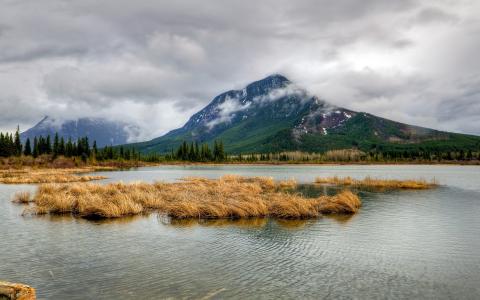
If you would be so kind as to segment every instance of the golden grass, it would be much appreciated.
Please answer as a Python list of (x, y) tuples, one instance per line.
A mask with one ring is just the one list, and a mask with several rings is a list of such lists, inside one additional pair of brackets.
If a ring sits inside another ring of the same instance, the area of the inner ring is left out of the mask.
[(0, 281), (0, 299), (4, 299), (4, 298), (8, 299), (23, 300), (36, 300), (36, 294), (35, 289), (29, 286), (23, 284)]
[(34, 200), (31, 197), (31, 196), (30, 192), (24, 191), (23, 192), (19, 192), (15, 193), (14, 198), (13, 196), (12, 202), (16, 203), (25, 204), (29, 203), (30, 202)]
[(176, 219), (191, 218), (203, 218), (207, 219), (228, 218), (271, 217), (282, 218), (307, 218), (316, 217), (323, 213), (344, 213), (348, 214), (357, 212), (361, 204), (360, 199), (350, 191), (344, 191), (334, 196), (323, 196), (316, 198), (306, 198), (298, 194), (287, 193), (284, 186), (293, 187), (293, 181), (286, 183), (276, 182), (271, 178), (259, 177), (249, 178), (229, 175), (218, 179), (194, 178), (185, 178), (183, 182), (173, 183), (167, 183), (159, 182), (151, 184), (145, 183), (113, 183), (105, 185), (93, 184), (45, 184), (40, 186), (34, 198), (35, 206), (26, 212), (40, 214), (70, 213), (78, 216), (111, 218), (144, 213), (154, 210)]
[(436, 181), (429, 182), (425, 180), (405, 180), (383, 179), (379, 179), (368, 177), (361, 179), (356, 179), (349, 177), (343, 177), (343, 178), (334, 176), (336, 177), (328, 177), (324, 178), (318, 177), (316, 178), (315, 182), (321, 184), (330, 184), (348, 186), (364, 188), (370, 188), (393, 189), (428, 189), (436, 187), (438, 185)]
[(83, 182), (104, 179), (107, 177), (101, 176), (97, 176), (77, 175), (80, 173), (92, 172), (96, 170), (92, 168), (82, 168), (60, 169), (33, 169), (27, 168), (29, 169), (12, 170), (14, 169), (6, 170), (0, 170), (0, 183), (13, 184), (21, 184), (44, 183), (58, 183), (79, 182)]

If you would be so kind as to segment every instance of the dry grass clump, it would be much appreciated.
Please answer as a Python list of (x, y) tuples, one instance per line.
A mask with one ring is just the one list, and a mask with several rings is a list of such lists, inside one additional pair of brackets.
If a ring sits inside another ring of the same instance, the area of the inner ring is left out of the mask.
[[(249, 178), (229, 175), (218, 179), (194, 178), (186, 178), (183, 182), (173, 183), (158, 182), (153, 184), (143, 183), (113, 183), (105, 185), (93, 184), (73, 184), (69, 185), (55, 184), (45, 184), (40, 186), (34, 200), (35, 205), (30, 212), (39, 214), (54, 213), (67, 213), (87, 217), (103, 217), (108, 218), (139, 214), (154, 210), (176, 219), (191, 218), (203, 218), (207, 219), (226, 218), (272, 217), (283, 218), (305, 218), (316, 217), (323, 213), (356, 213), (361, 204), (360, 199), (351, 192), (346, 191), (334, 196), (323, 196), (316, 198), (306, 198), (298, 194), (292, 194), (284, 191), (285, 184), (277, 182), (270, 178), (260, 177)], [(287, 186), (292, 186), (291, 181)]]
[(36, 294), (35, 289), (29, 286), (23, 284), (0, 281), (0, 299), (4, 299), (25, 300), (36, 300)]
[(21, 191), (23, 192), (16, 192), (14, 196), (12, 202), (16, 203), (25, 204), (29, 203), (30, 202), (34, 200), (31, 197), (31, 196), (30, 192), (26, 191)]
[(95, 169), (85, 168), (79, 168), (75, 169), (32, 169), (10, 170), (0, 170), (0, 183), (15, 184), (49, 183), (83, 182), (104, 179), (107, 177), (102, 176), (98, 176), (76, 175), (79, 173), (93, 172)]
[(334, 176), (336, 177), (329, 177), (325, 178), (317, 177), (315, 182), (321, 184), (331, 184), (348, 186), (368, 188), (395, 189), (429, 189), (437, 186), (438, 184), (434, 181), (428, 182), (425, 180), (405, 180), (383, 179), (377, 179), (369, 177), (362, 179), (356, 179), (349, 177), (344, 177), (342, 178)]

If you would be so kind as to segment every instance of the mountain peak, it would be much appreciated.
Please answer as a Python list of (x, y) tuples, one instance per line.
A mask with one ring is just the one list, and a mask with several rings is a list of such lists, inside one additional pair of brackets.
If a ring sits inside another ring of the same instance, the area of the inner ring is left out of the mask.
[(20, 134), (21, 140), (24, 141), (28, 138), (32, 141), (35, 137), (44, 136), (53, 136), (57, 133), (66, 140), (70, 138), (73, 140), (86, 136), (92, 141), (94, 140), (97, 142), (97, 146), (102, 147), (108, 145), (126, 144), (132, 136), (136, 136), (138, 131), (138, 127), (123, 122), (113, 121), (101, 118), (95, 118), (87, 117), (75, 119), (56, 119), (46, 115), (41, 121), (31, 128)]
[[(221, 139), (232, 153), (251, 152), (273, 152), (290, 151), (323, 152), (329, 150), (357, 148), (365, 152), (380, 147), (411, 150), (414, 143), (418, 147), (429, 146), (433, 143), (438, 143), (438, 149), (446, 149), (466, 137), (405, 124), (335, 106), (323, 101), (297, 86), (281, 74), (273, 74), (260, 80), (251, 83), (241, 90), (232, 90), (218, 95), (204, 108), (193, 115), (183, 127), (171, 131), (165, 135), (139, 145), (139, 150), (143, 152), (167, 152), (177, 147), (184, 141), (212, 142), (217, 139)], [(478, 145), (480, 138), (469, 140), (470, 145)]]
[(291, 83), (290, 80), (283, 75), (279, 74), (272, 74), (270, 75), (257, 81), (251, 83), (246, 87), (253, 85), (260, 85), (258, 84), (265, 85), (271, 85), (275, 87), (281, 87), (286, 85), (287, 84)]
[(283, 75), (278, 73), (274, 73), (259, 81), (265, 80), (268, 81), (277, 82), (279, 82), (286, 83), (291, 81)]

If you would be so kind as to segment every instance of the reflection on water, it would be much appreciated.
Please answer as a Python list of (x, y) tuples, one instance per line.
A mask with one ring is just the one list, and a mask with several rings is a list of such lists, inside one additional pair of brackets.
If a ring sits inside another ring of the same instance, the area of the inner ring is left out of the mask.
[(317, 221), (310, 219), (279, 219), (271, 220), (267, 218), (254, 218), (232, 219), (173, 219), (163, 216), (159, 216), (159, 219), (162, 224), (177, 227), (193, 227), (197, 226), (212, 227), (229, 227), (250, 228), (257, 229), (265, 227), (270, 222), (274, 222), (283, 228), (292, 229), (302, 228), (310, 224), (312, 224)]
[(231, 226), (249, 228), (260, 228), (264, 227), (267, 223), (267, 218), (254, 218), (232, 219), (173, 219), (163, 215), (159, 215), (158, 218), (160, 222), (164, 225), (168, 225), (176, 227), (193, 227), (197, 226), (212, 227), (229, 227)]
[[(141, 169), (137, 172), (111, 172), (112, 180), (160, 180), (173, 181), (185, 176), (209, 176), (213, 178), (228, 173), (252, 176), (273, 176), (279, 179), (292, 177), (303, 183), (312, 182), (316, 176), (369, 176), (389, 178), (436, 178), (447, 186), (425, 191), (361, 191), (363, 206), (358, 214), (351, 216), (328, 216), (307, 220), (272, 220), (265, 218), (230, 220), (173, 220), (155, 213), (145, 216), (93, 221), (69, 216), (20, 216), (24, 207), (10, 203), (11, 195), (20, 190), (34, 191), (35, 187), (27, 185), (0, 185), (0, 279), (27, 283), (37, 288), (39, 299), (106, 299), (211, 298), (215, 299), (232, 298), (302, 298), (415, 299), (419, 298), (442, 299), (480, 299), (480, 217), (480, 202), (479, 167), (431, 166), (283, 166), (245, 167), (229, 166), (207, 167), (175, 167)], [(335, 188), (301, 185), (298, 191), (312, 197), (335, 193)]]
[(356, 215), (351, 214), (343, 215), (331, 214), (333, 215), (328, 215), (324, 216), (335, 221), (340, 224), (346, 225), (347, 224), (352, 220), (354, 219)]

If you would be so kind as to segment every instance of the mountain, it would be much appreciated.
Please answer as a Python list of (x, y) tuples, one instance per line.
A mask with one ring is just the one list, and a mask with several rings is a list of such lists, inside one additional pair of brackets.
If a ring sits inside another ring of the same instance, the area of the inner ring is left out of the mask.
[(362, 112), (357, 112), (329, 104), (292, 83), (284, 76), (276, 74), (250, 84), (241, 90), (232, 90), (218, 95), (204, 108), (192, 116), (183, 127), (173, 130), (163, 136), (147, 142), (131, 144), (144, 153), (158, 152), (164, 153), (176, 148), (183, 141), (211, 142), (216, 139), (223, 140), (226, 150), (231, 153), (248, 152), (270, 152), (298, 150), (312, 152), (322, 152), (327, 150), (357, 148), (363, 150), (379, 148), (383, 151), (417, 149), (424, 147), (430, 150), (444, 151), (461, 147), (465, 150), (469, 149), (476, 150), (480, 148), (480, 137), (446, 132), (400, 123)]
[(128, 139), (132, 132), (136, 131), (138, 129), (125, 123), (109, 121), (101, 118), (82, 118), (74, 120), (59, 121), (47, 116), (43, 118), (40, 122), (31, 128), (21, 133), (20, 137), (23, 143), (29, 137), (32, 141), (35, 136), (45, 136), (49, 135), (54, 136), (56, 132), (67, 141), (70, 138), (75, 141), (80, 137), (87, 136), (91, 142), (96, 141), (99, 148), (108, 145), (116, 145), (128, 143)]

